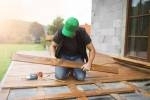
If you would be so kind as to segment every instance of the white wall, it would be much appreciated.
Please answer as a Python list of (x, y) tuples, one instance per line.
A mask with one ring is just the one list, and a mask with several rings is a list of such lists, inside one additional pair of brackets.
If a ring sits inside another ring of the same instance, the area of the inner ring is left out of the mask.
[(125, 33), (126, 15), (127, 0), (92, 0), (92, 16), (91, 20), (92, 26), (92, 39), (94, 46), (95, 47), (97, 52), (109, 54), (123, 55), (124, 49)]

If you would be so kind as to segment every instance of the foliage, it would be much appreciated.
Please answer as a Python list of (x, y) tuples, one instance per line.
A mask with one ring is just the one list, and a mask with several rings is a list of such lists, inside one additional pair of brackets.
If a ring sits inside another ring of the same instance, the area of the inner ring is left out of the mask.
[(34, 42), (39, 43), (41, 39), (44, 35), (44, 26), (36, 22), (28, 22), (20, 20), (5, 20), (1, 22), (0, 23), (0, 43), (32, 43)]
[(45, 49), (46, 47), (46, 42), (45, 37), (41, 37), (40, 45), (41, 44)]
[(29, 32), (32, 36), (32, 38), (35, 44), (36, 43), (40, 43), (41, 41), (42, 36), (43, 38), (45, 31), (44, 33), (44, 29), (42, 25), (36, 22), (33, 22), (30, 27)]
[(31, 24), (32, 23), (20, 20), (5, 20), (2, 22), (0, 22), (0, 43), (25, 43), (29, 42), (28, 43), (32, 41), (31, 38), (30, 34), (29, 33), (29, 28)]
[(50, 24), (48, 27), (48, 33), (49, 35), (53, 35), (57, 30), (59, 28), (63, 26), (63, 21), (64, 19), (60, 17), (57, 17), (56, 20), (55, 18), (53, 22), (51, 26)]

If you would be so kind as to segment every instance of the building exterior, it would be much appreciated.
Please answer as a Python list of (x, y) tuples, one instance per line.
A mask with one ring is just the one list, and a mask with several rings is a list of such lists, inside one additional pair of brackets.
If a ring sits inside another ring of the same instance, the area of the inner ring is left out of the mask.
[(109, 54), (113, 54), (127, 57), (135, 59), (142, 60), (150, 62), (150, 0), (92, 0), (92, 18), (91, 29), (92, 33), (91, 38), (92, 36), (93, 43), (97, 51), (102, 53)]

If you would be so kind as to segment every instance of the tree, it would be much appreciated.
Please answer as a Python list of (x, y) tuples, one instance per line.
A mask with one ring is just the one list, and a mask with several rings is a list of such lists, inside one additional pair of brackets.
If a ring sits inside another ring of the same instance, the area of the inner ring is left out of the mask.
[(42, 36), (43, 38), (45, 31), (44, 33), (44, 29), (42, 25), (36, 22), (33, 22), (30, 27), (29, 31), (32, 36), (34, 42), (36, 43), (40, 43), (41, 41)]
[(48, 33), (49, 35), (53, 35), (57, 30), (59, 28), (63, 26), (63, 21), (64, 19), (60, 17), (57, 17), (56, 20), (55, 18), (53, 22), (51, 26), (50, 24), (48, 27)]

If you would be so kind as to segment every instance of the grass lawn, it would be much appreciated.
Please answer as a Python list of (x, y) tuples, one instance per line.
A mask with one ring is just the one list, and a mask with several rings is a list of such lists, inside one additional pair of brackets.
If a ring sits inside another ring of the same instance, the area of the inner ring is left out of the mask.
[(33, 50), (44, 50), (44, 47), (40, 44), (0, 44), (0, 81), (2, 79), (4, 75), (7, 70), (7, 68), (8, 68), (11, 61), (11, 58), (12, 54), (13, 54), (17, 51), (24, 50), (28, 51)]

